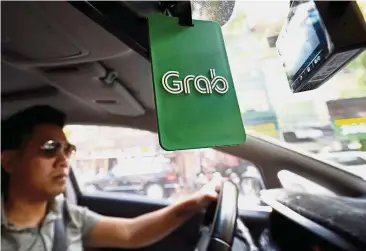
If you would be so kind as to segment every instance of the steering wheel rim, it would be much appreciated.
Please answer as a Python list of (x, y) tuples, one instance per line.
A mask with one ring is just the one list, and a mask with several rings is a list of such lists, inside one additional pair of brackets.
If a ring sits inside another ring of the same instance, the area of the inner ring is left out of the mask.
[(231, 250), (231, 246), (232, 247), (238, 214), (238, 197), (239, 193), (236, 185), (230, 181), (225, 181), (222, 185), (220, 191), (214, 215), (210, 229), (206, 234), (202, 234), (198, 243), (196, 250), (201, 251), (226, 251)]

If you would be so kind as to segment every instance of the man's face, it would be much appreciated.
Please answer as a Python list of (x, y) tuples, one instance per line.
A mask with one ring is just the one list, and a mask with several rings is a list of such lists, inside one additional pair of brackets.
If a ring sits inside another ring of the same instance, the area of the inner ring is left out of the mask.
[(54, 151), (48, 152), (43, 149), (46, 142), (56, 142), (63, 146), (63, 150), (67, 142), (66, 136), (61, 128), (55, 125), (49, 125), (39, 125), (34, 128), (31, 136), (23, 148), (17, 152), (17, 156), (18, 160), (14, 161), (15, 165), (10, 173), (12, 185), (12, 189), (23, 189), (22, 194), (29, 194), (29, 196), (34, 196), (38, 198), (45, 199), (51, 198), (61, 193), (65, 190), (66, 180), (69, 170), (69, 165), (68, 158), (64, 153), (64, 151)]

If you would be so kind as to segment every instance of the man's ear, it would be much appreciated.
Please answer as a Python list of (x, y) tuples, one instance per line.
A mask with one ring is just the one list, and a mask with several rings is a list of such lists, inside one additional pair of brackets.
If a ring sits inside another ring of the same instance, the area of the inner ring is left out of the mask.
[(15, 167), (16, 155), (16, 151), (12, 150), (6, 150), (1, 153), (1, 165), (7, 173), (12, 173)]

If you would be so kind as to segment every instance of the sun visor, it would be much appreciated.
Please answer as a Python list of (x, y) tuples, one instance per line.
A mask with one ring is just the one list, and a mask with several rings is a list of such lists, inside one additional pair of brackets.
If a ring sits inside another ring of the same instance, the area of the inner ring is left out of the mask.
[(118, 77), (117, 72), (108, 70), (105, 67), (98, 63), (86, 64), (76, 65), (68, 67), (52, 68), (44, 71), (44, 75), (61, 91), (65, 92), (92, 108), (105, 110), (113, 115), (137, 116), (145, 114), (145, 111), (141, 104), (136, 100), (126, 88)]

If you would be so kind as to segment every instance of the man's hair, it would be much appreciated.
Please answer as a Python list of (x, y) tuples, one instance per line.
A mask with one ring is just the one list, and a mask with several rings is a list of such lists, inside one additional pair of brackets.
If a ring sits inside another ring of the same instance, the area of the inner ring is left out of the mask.
[[(8, 150), (19, 150), (26, 142), (32, 134), (35, 127), (39, 125), (49, 124), (58, 126), (63, 128), (65, 124), (66, 116), (64, 113), (50, 106), (44, 105), (36, 105), (22, 110), (2, 121), (1, 130), (1, 152)], [(9, 184), (9, 175), (2, 166), (1, 171), (1, 187), (4, 198), (6, 201), (7, 197)]]

